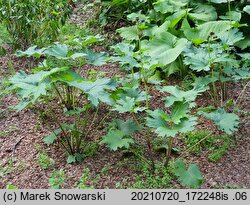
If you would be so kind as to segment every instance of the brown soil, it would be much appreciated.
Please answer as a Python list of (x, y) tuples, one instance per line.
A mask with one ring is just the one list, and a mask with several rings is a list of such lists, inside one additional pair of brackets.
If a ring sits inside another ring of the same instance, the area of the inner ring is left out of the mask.
[[(48, 188), (48, 180), (53, 170), (65, 170), (67, 178), (62, 188), (74, 188), (85, 168), (90, 168), (92, 178), (87, 182), (91, 185), (92, 180), (99, 175), (101, 176), (94, 188), (116, 188), (116, 183), (121, 182), (126, 177), (132, 184), (134, 175), (141, 172), (130, 167), (137, 162), (121, 162), (125, 159), (123, 155), (120, 151), (111, 152), (103, 145), (99, 147), (95, 156), (84, 159), (82, 163), (74, 164), (67, 164), (65, 151), (58, 144), (54, 144), (50, 146), (45, 145), (42, 138), (58, 126), (49, 118), (41, 119), (37, 111), (31, 108), (25, 110), (19, 113), (14, 112), (10, 107), (17, 104), (17, 97), (11, 94), (7, 94), (2, 97), (0, 101), (0, 133), (4, 133), (0, 138), (0, 188), (5, 188), (8, 182), (20, 188)], [(242, 123), (240, 129), (235, 135), (235, 146), (224, 155), (220, 161), (216, 163), (209, 162), (205, 152), (199, 156), (190, 154), (185, 158), (190, 162), (198, 164), (204, 176), (205, 180), (202, 188), (223, 188), (229, 186), (233, 186), (250, 188), (250, 130), (249, 117), (243, 116), (241, 118)], [(8, 70), (12, 69), (17, 71), (24, 68), (28, 70), (26, 59), (17, 59), (11, 55), (0, 58), (0, 65), (1, 75), (11, 74)], [(38, 156), (38, 152), (35, 147), (35, 144), (39, 144), (55, 162), (55, 165), (46, 170), (41, 169), (37, 162)], [(99, 67), (86, 67), (82, 70), (88, 70), (94, 68), (98, 71), (104, 72), (106, 77), (112, 77), (116, 75), (123, 75), (114, 64), (109, 64)], [(164, 96), (152, 87), (150, 88), (151, 100), (151, 109), (164, 108), (164, 102), (160, 99)], [(243, 98), (240, 108), (250, 112), (250, 90), (249, 86)], [(106, 134), (105, 128), (99, 130), (95, 125), (92, 129), (92, 133), (90, 141), (94, 139), (99, 139)], [(230, 97), (236, 100), (242, 90), (240, 83), (230, 87)], [(208, 129), (214, 132), (218, 132), (209, 120), (198, 124), (198, 128)], [(205, 106), (210, 104), (210, 100), (205, 93), (197, 99), (198, 106)], [(107, 122), (119, 117), (127, 119), (131, 116), (121, 115), (114, 113), (107, 119)], [(107, 113), (108, 109), (104, 106), (100, 115)], [(142, 133), (133, 137), (143, 140)], [(177, 80), (173, 79), (167, 84), (176, 84)], [(182, 143), (180, 139), (174, 143)], [(102, 168), (108, 168), (105, 173)], [(156, 155), (155, 158), (160, 156)]]

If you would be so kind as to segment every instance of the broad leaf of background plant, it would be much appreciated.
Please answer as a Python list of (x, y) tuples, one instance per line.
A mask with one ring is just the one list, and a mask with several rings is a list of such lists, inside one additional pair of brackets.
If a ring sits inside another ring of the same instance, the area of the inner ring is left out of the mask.
[(38, 47), (36, 46), (31, 46), (33, 47), (29, 47), (26, 51), (19, 51), (21, 50), (16, 51), (16, 56), (19, 57), (31, 57), (31, 56), (36, 58), (40, 58), (42, 54), (43, 56), (45, 49), (46, 48), (39, 49), (35, 49)]
[(188, 41), (187, 40), (183, 38), (179, 39), (173, 35), (167, 32), (163, 32), (165, 33), (160, 33), (159, 35), (155, 36), (145, 44), (143, 45), (143, 49), (146, 49), (145, 54), (150, 56), (158, 60), (160, 64), (166, 65), (171, 63), (177, 59), (178, 57), (186, 47)]
[(172, 106), (176, 101), (182, 101), (184, 100), (186, 102), (191, 103), (191, 105), (193, 105), (192, 103), (200, 93), (204, 92), (204, 91), (208, 88), (204, 86), (204, 87), (195, 88), (191, 90), (187, 91), (183, 91), (181, 90), (176, 86), (165, 86), (159, 89), (162, 92), (166, 92), (171, 94), (171, 96), (166, 97), (166, 102), (165, 106), (168, 107)]
[(123, 99), (117, 100), (116, 104), (115, 104), (113, 109), (111, 110), (118, 111), (120, 113), (130, 112), (133, 111), (133, 110), (135, 106), (135, 99), (127, 96), (125, 97), (127, 98)]
[(228, 113), (223, 109), (225, 108), (220, 108), (216, 110), (209, 113), (204, 112), (202, 111), (197, 113), (202, 115), (205, 117), (210, 119), (214, 121), (215, 125), (221, 130), (228, 134), (232, 134), (237, 130), (240, 123), (240, 119), (236, 114), (232, 113)]
[[(224, 3), (228, 3), (228, 0), (210, 0), (210, 2), (219, 4)], [(231, 2), (235, 0), (229, 0)]]
[(179, 1), (171, 0), (159, 0), (154, 3), (154, 10), (163, 14), (170, 13), (174, 13), (172, 12), (178, 11), (182, 8), (186, 6), (188, 2), (188, 0), (177, 0)]
[(58, 136), (62, 131), (62, 129), (60, 128), (58, 129), (57, 129), (54, 131), (49, 135), (45, 136), (43, 140), (47, 145), (49, 145), (55, 142), (57, 138), (57, 134)]
[[(134, 98), (135, 102), (141, 102), (146, 100), (146, 92), (144, 91), (140, 91), (140, 89), (136, 86), (132, 86), (134, 87), (122, 87), (123, 92), (119, 94), (118, 95), (119, 98), (124, 99), (127, 97)], [(151, 97), (149, 96), (148, 96), (149, 98)]]
[(177, 101), (173, 104), (173, 108), (171, 114), (171, 120), (174, 124), (178, 124), (181, 123), (181, 119), (184, 118), (188, 117), (187, 113), (189, 112), (189, 104), (181, 101)]
[(250, 5), (248, 5), (244, 7), (243, 10), (244, 11), (248, 13), (250, 16)]
[(132, 118), (128, 119), (127, 121), (125, 121), (118, 119), (114, 120), (115, 123), (118, 129), (122, 131), (126, 136), (129, 136), (135, 132), (140, 130), (140, 129), (137, 124), (136, 124)]
[(45, 52), (46, 55), (53, 56), (59, 59), (65, 59), (67, 58), (68, 50), (68, 46), (64, 44), (56, 44), (48, 48), (47, 49)]
[(202, 48), (198, 48), (194, 47), (186, 52), (185, 53), (185, 57), (184, 61), (185, 65), (189, 65), (192, 70), (200, 72), (201, 71), (209, 71), (210, 69), (210, 64), (211, 58), (210, 60), (209, 55), (206, 49)]
[(110, 130), (107, 135), (104, 136), (102, 141), (99, 143), (102, 144), (106, 143), (109, 148), (114, 151), (115, 151), (119, 148), (129, 148), (129, 145), (135, 142), (130, 138), (126, 138), (125, 133), (120, 130)]
[(50, 88), (51, 84), (50, 86), (51, 81), (48, 78), (54, 74), (58, 72), (62, 72), (68, 69), (69, 68), (63, 67), (61, 68), (55, 68), (49, 71), (41, 71), (34, 74), (27, 75), (25, 72), (21, 72), (16, 74), (11, 78), (10, 78), (9, 82), (11, 85), (9, 89), (10, 90), (16, 90), (18, 95), (26, 102), (24, 103), (22, 102), (17, 106), (18, 110), (26, 108), (27, 106), (36, 102), (41, 96), (46, 95), (47, 91)]
[(186, 186), (189, 188), (199, 188), (201, 185), (203, 181), (203, 178), (201, 173), (197, 165), (195, 164), (190, 164), (190, 165), (187, 171), (186, 168), (186, 166), (184, 162), (181, 160), (177, 160), (175, 163), (175, 175), (178, 176), (178, 180), (182, 183), (182, 185)]
[(231, 28), (230, 23), (230, 21), (210, 21), (203, 24), (197, 26), (197, 28), (187, 28), (187, 25), (182, 29), (184, 33), (188, 40), (195, 42), (198, 44), (203, 43), (201, 42), (206, 41), (211, 33), (212, 31), (216, 35)]
[(109, 104), (107, 105), (111, 105), (113, 104), (113, 100), (112, 100), (108, 91), (109, 90), (113, 90), (116, 88), (116, 84), (113, 80), (105, 78), (101, 78), (103, 79), (98, 79), (94, 81), (85, 80), (81, 82), (73, 81), (75, 82), (69, 82), (69, 84), (80, 89), (86, 93), (88, 94), (88, 98), (94, 106), (98, 106), (99, 102), (99, 100), (102, 102)]
[(224, 31), (222, 32), (217, 35), (221, 40), (222, 44), (224, 44), (232, 46), (236, 43), (243, 39), (244, 39), (243, 34), (243, 33), (238, 31), (240, 30), (236, 28), (232, 29), (231, 29), (227, 31)]
[(87, 63), (97, 66), (100, 66), (106, 64), (106, 62), (108, 59), (108, 54), (104, 52), (97, 53), (92, 51), (93, 50), (86, 50), (85, 52), (85, 56), (83, 56), (87, 59)]
[(192, 18), (204, 21), (215, 21), (217, 18), (217, 13), (215, 8), (211, 5), (209, 5), (197, 3), (196, 7), (193, 9), (192, 10), (192, 11), (187, 14)]
[(128, 27), (124, 27), (119, 29), (117, 29), (117, 31), (121, 36), (123, 38), (128, 41), (139, 40), (138, 34), (138, 30), (136, 26), (132, 26)]

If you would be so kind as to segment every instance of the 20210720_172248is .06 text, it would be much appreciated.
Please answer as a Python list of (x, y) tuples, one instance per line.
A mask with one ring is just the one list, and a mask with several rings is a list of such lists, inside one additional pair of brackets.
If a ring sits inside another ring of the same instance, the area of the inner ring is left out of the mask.
[(65, 193), (57, 192), (53, 193), (53, 195), (47, 192), (37, 194), (26, 192), (20, 192), (20, 197), (19, 195), (21, 201), (27, 201), (38, 200), (43, 201), (58, 200), (62, 200), (84, 201), (102, 201), (106, 200), (106, 194), (105, 192), (87, 193)]

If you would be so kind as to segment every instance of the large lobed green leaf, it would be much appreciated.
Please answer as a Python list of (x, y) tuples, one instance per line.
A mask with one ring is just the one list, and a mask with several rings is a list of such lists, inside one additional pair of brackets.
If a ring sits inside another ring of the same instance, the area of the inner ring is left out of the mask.
[(178, 176), (178, 179), (183, 185), (188, 187), (189, 188), (199, 188), (201, 185), (203, 181), (203, 178), (201, 173), (197, 165), (195, 164), (190, 164), (190, 165), (187, 171), (186, 168), (186, 166), (184, 162), (181, 160), (177, 160), (175, 163), (175, 175)]
[(193, 130), (196, 123), (197, 118), (195, 117), (189, 116), (187, 115), (188, 109), (188, 105), (184, 105), (186, 104), (182, 102), (175, 102), (173, 106), (172, 114), (170, 115), (167, 114), (163, 111), (158, 109), (153, 111), (148, 111), (149, 115), (150, 116), (146, 118), (146, 123), (148, 127), (154, 128), (154, 132), (160, 136), (165, 137), (173, 137), (180, 133), (183, 133), (188, 132)]
[(143, 47), (146, 51), (145, 50), (145, 54), (150, 56), (153, 58), (157, 59), (159, 62), (159, 64), (167, 65), (175, 61), (178, 57), (183, 51), (186, 47), (188, 42), (186, 38), (181, 38), (179, 39), (170, 33), (168, 32), (162, 32), (155, 36), (147, 42), (144, 43)]
[(126, 137), (126, 136), (123, 131), (119, 130), (110, 130), (107, 135), (104, 136), (102, 142), (101, 140), (100, 144), (106, 143), (111, 150), (115, 151), (119, 148), (127, 148), (134, 142), (133, 139)]
[(209, 113), (208, 113), (201, 111), (198, 113), (200, 114), (207, 118), (208, 118), (214, 121), (215, 125), (221, 130), (228, 134), (233, 134), (238, 128), (240, 123), (240, 119), (236, 114), (232, 113), (228, 113), (223, 109), (225, 108), (220, 108), (218, 109), (213, 111)]

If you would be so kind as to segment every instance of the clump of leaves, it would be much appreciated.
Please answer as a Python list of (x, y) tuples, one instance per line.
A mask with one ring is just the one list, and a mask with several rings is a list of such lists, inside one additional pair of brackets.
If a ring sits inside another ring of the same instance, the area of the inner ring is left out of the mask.
[(110, 125), (110, 127), (107, 135), (105, 135), (100, 143), (101, 144), (105, 143), (111, 150), (115, 151), (119, 148), (124, 148), (128, 149), (130, 145), (134, 143), (134, 141), (131, 137), (131, 134), (135, 133), (136, 131), (140, 130), (140, 129), (133, 119), (128, 119), (130, 120), (124, 121), (119, 119), (115, 119)]
[[(193, 102), (200, 91), (194, 89), (190, 91), (185, 92), (180, 90), (176, 87), (171, 86), (167, 86), (160, 89), (161, 91), (168, 92), (173, 95), (166, 97), (166, 102), (165, 106), (168, 108), (171, 107), (171, 113), (169, 114), (162, 110), (157, 109), (153, 111), (148, 111), (149, 116), (146, 120), (147, 126), (153, 129), (158, 136), (163, 137), (169, 138), (167, 148), (166, 158), (165, 165), (169, 164), (168, 163), (172, 148), (173, 138), (179, 134), (189, 132), (193, 130), (196, 123), (197, 118), (189, 114), (190, 112), (190, 107), (193, 107), (195, 105)], [(189, 94), (192, 93), (192, 95)]]
[(13, 43), (15, 47), (20, 47), (25, 48), (29, 46), (34, 43), (40, 43), (38, 44), (48, 43), (55, 40), (61, 27), (64, 25), (70, 14), (73, 8), (69, 5), (67, 0), (62, 0), (54, 1), (44, 0), (38, 1), (14, 0), (12, 1), (0, 1), (0, 21), (6, 25), (8, 31), (12, 37)]
[[(80, 180), (77, 184), (76, 182), (76, 187), (79, 189), (94, 189), (94, 183), (96, 180), (97, 179), (92, 180), (91, 178), (92, 178), (90, 171), (87, 167), (85, 170), (84, 168), (84, 171), (81, 177), (80, 176)], [(89, 185), (90, 184), (92, 185)]]
[(37, 161), (37, 162), (42, 169), (47, 169), (55, 164), (55, 162), (52, 158), (51, 159), (48, 155), (46, 151), (42, 149), (40, 145), (36, 144), (35, 147), (38, 152)]
[(209, 132), (210, 131), (204, 130), (197, 130), (197, 131), (184, 134), (183, 136), (184, 138), (184, 142), (187, 147), (188, 150), (192, 153), (199, 154), (203, 151), (209, 151), (208, 159), (211, 161), (215, 162), (221, 159), (222, 156), (227, 153), (228, 149), (233, 146), (233, 141), (232, 137), (226, 134), (222, 135), (214, 135)]
[(173, 176), (172, 176), (170, 168), (166, 168), (162, 163), (156, 163), (154, 173), (152, 173), (152, 172), (148, 166), (148, 164), (144, 164), (141, 170), (142, 171), (141, 174), (138, 174), (134, 176), (134, 180), (133, 184), (125, 183), (128, 188), (139, 189), (157, 189), (168, 188), (172, 188), (172, 186)]
[[(85, 79), (75, 71), (67, 67), (55, 68), (51, 68), (45, 71), (43, 70), (46, 65), (42, 65), (40, 69), (36, 70), (31, 74), (27, 74), (23, 72), (18, 73), (9, 80), (10, 86), (9, 90), (14, 91), (20, 96), (21, 101), (16, 108), (19, 111), (31, 106), (35, 106), (37, 102), (46, 102), (50, 107), (51, 117), (58, 127), (50, 134), (43, 139), (46, 144), (51, 144), (57, 140), (66, 150), (69, 156), (68, 163), (72, 163), (83, 159), (83, 153), (87, 143), (83, 143), (88, 135), (89, 135), (92, 128), (97, 123), (100, 102), (110, 105), (113, 105), (114, 100), (111, 97), (111, 91), (116, 90), (116, 83), (114, 80), (106, 78), (92, 79)], [(68, 54), (68, 47), (63, 44), (57, 44), (47, 48), (41, 49), (31, 48), (24, 52), (19, 52), (19, 56), (34, 56), (41, 57), (41, 55), (49, 56), (53, 56), (58, 59), (79, 58), (86, 57), (87, 53), (76, 53), (72, 55)], [(49, 101), (52, 97), (57, 100), (64, 114), (73, 118), (74, 120), (72, 124), (63, 124), (57, 117)], [(95, 113), (91, 121), (90, 122), (91, 114), (89, 113)], [(92, 64), (95, 57), (91, 55), (92, 61)], [(84, 114), (84, 118), (80, 117)]]
[(60, 169), (62, 170), (54, 170), (51, 174), (49, 180), (48, 178), (48, 183), (49, 187), (54, 189), (58, 189), (62, 188), (62, 186), (65, 180), (66, 180), (66, 176), (64, 170)]

